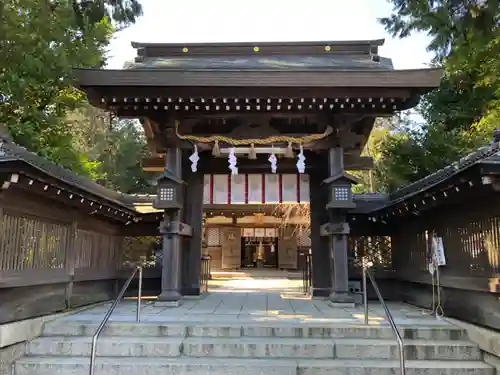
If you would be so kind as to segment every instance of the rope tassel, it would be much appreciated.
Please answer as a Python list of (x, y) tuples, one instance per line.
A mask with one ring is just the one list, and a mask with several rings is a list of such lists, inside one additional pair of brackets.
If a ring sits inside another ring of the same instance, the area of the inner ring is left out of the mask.
[(295, 156), (293, 151), (292, 144), (293, 143), (289, 142), (287, 148), (285, 152), (285, 157), (288, 158), (294, 158)]
[(212, 155), (215, 157), (219, 157), (221, 155), (220, 150), (218, 139), (217, 141), (216, 139), (212, 150)]
[(251, 144), (250, 151), (249, 149), (248, 159), (255, 160), (257, 159), (257, 156), (254, 144)]

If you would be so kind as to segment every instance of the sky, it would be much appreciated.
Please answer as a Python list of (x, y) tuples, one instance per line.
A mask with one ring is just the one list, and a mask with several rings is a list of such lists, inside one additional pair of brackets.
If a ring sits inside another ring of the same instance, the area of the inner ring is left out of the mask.
[(393, 7), (385, 0), (204, 0), (142, 0), (144, 15), (132, 26), (116, 34), (111, 43), (108, 54), (108, 69), (121, 69), (126, 61), (132, 60), (135, 56), (135, 50), (130, 46), (131, 41), (144, 42), (174, 42), (178, 43), (201, 42), (255, 42), (278, 41), (316, 41), (361, 40), (385, 38), (385, 45), (379, 49), (380, 56), (392, 58), (395, 69), (413, 69), (425, 67), (431, 60), (431, 56), (426, 50), (429, 40), (426, 35), (416, 34), (402, 40), (390, 37), (376, 19), (389, 15)]

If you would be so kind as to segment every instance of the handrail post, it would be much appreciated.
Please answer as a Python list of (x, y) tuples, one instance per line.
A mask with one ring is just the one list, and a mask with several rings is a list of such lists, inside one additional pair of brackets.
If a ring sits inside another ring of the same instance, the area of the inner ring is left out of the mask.
[(138, 266), (138, 293), (136, 318), (136, 322), (140, 322), (141, 316), (141, 308), (142, 290), (143, 272), (143, 268), (140, 266)]
[(137, 273), (139, 273), (139, 282), (138, 303), (137, 305), (138, 309), (136, 317), (138, 321), (140, 318), (140, 301), (142, 293), (141, 289), (142, 287), (142, 266), (137, 266), (133, 271), (131, 275), (127, 280), (116, 298), (113, 302), (111, 306), (108, 310), (93, 336), (91, 346), (90, 362), (89, 371), (89, 375), (93, 375), (94, 373), (95, 360), (96, 356), (97, 341), (100, 335), (114, 310), (120, 301), (123, 297), (131, 282)]
[(391, 313), (381, 294), (380, 290), (376, 282), (374, 277), (369, 270), (372, 265), (371, 263), (367, 263), (367, 266), (365, 271), (367, 276), (370, 280), (376, 293), (378, 298), (384, 309), (387, 319), (394, 334), (395, 334), (399, 350), (400, 362), (400, 369), (401, 375), (406, 375), (405, 365), (405, 361), (404, 344), (402, 336), (398, 330)]
[(366, 275), (367, 269), (367, 265), (364, 259), (363, 258), (362, 269), (362, 281), (363, 295), (364, 315), (364, 324), (367, 325), (369, 324), (368, 302), (367, 289), (367, 273)]

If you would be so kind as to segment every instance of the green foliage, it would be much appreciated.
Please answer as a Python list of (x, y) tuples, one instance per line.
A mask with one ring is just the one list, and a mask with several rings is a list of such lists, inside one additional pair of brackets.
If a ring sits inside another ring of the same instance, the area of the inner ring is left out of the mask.
[(391, 133), (397, 126), (397, 118), (377, 118), (373, 128), (361, 156), (365, 156), (373, 158), (374, 162), (374, 169), (367, 171), (348, 171), (352, 174), (359, 178), (361, 182), (357, 185), (353, 185), (353, 193), (359, 193), (381, 191), (385, 189), (385, 187), (379, 175), (380, 167), (380, 163), (382, 159), (382, 154), (385, 145)]
[(87, 162), (92, 166), (90, 175), (95, 180), (108, 188), (126, 193), (153, 193), (154, 189), (149, 181), (150, 176), (142, 170), (140, 159), (148, 154), (146, 139), (140, 125), (136, 121), (111, 119), (110, 115), (87, 104), (67, 116), (67, 126), (72, 132), (73, 147), (79, 154), (84, 155), (92, 162)]
[(445, 73), (439, 88), (425, 96), (419, 110), (426, 123), (424, 127), (409, 123), (403, 126), (385, 139), (377, 171), (378, 178), (387, 190), (392, 190), (400, 186), (419, 179), (447, 165), (491, 140), (491, 132), (499, 124), (500, 100), (500, 19), (500, 0), (390, 0), (394, 7), (393, 14), (386, 18), (380, 20), (387, 30), (395, 36), (406, 37), (414, 31), (425, 31), (432, 39), (428, 49), (435, 53), (435, 62), (444, 68)]
[(84, 175), (95, 176), (97, 165), (86, 156), (78, 153), (73, 147), (72, 135), (64, 120), (66, 114), (80, 106), (85, 99), (83, 94), (72, 87), (73, 83), (72, 69), (82, 67), (100, 67), (104, 63), (105, 49), (112, 35), (113, 28), (110, 17), (120, 26), (133, 22), (141, 10), (136, 1), (128, 0), (91, 1), (47, 0), (4, 0), (0, 6), (0, 100), (0, 123), (5, 124), (15, 142), (45, 157)]
[(85, 25), (85, 20), (95, 23), (106, 17), (114, 22), (118, 28), (126, 27), (135, 22), (138, 16), (142, 15), (142, 7), (139, 0), (72, 0), (71, 3), (78, 20), (81, 25)]
[(98, 66), (102, 60), (105, 45), (111, 34), (111, 26), (106, 19), (89, 26), (84, 35), (81, 29), (75, 27), (75, 14), (69, 4), (54, 6), (51, 2), (35, 0), (8, 0), (2, 6), (0, 16), (0, 56), (0, 84), (3, 101), (0, 110), (0, 122), (5, 123), (14, 140), (25, 147), (61, 164), (83, 172), (83, 168), (79, 168), (81, 158), (71, 148), (71, 136), (60, 120), (67, 110), (75, 108), (83, 98), (80, 93), (71, 88), (72, 80), (71, 67)]
[(409, 36), (414, 31), (426, 32), (432, 39), (428, 49), (436, 53), (436, 62), (448, 59), (455, 54), (462, 55), (464, 49), (471, 49), (480, 48), (491, 41), (497, 35), (499, 18), (500, 0), (389, 0), (393, 5), (393, 13), (388, 17), (379, 20), (391, 34), (402, 38)]
[(127, 266), (140, 265), (144, 267), (150, 267), (155, 266), (156, 258), (155, 249), (159, 247), (160, 243), (160, 237), (145, 236), (140, 237), (125, 237), (123, 244), (123, 266)]

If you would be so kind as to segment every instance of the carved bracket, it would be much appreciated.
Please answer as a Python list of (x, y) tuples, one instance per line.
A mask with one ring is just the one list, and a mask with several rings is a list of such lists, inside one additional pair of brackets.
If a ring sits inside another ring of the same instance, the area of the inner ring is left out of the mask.
[(181, 222), (173, 221), (161, 221), (159, 228), (160, 233), (164, 235), (176, 235), (190, 237), (192, 236), (192, 227), (189, 225)]
[(345, 222), (343, 223), (326, 223), (320, 226), (320, 236), (341, 235), (348, 235), (350, 232), (350, 228), (349, 223)]

